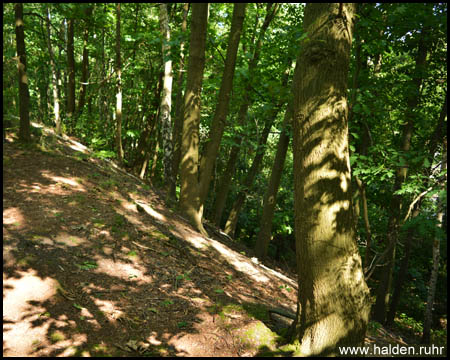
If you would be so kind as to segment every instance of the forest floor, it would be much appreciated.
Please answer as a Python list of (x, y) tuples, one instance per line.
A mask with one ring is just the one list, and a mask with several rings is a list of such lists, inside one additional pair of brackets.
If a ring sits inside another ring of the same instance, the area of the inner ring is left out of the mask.
[[(267, 311), (276, 307), (292, 314), (296, 311), (297, 282), (294, 274), (282, 270), (272, 263), (258, 264), (249, 249), (223, 236), (211, 226), (206, 227), (212, 237), (206, 238), (195, 232), (177, 212), (164, 204), (162, 194), (155, 188), (117, 168), (114, 163), (94, 158), (91, 151), (72, 138), (55, 136), (51, 129), (44, 128), (41, 140), (33, 146), (20, 145), (13, 134), (9, 134), (3, 148), (3, 356), (254, 356), (268, 354), (290, 356), (279, 348), (280, 336), (291, 320)], [(416, 339), (379, 327), (368, 332), (366, 343), (379, 345), (417, 343)]]

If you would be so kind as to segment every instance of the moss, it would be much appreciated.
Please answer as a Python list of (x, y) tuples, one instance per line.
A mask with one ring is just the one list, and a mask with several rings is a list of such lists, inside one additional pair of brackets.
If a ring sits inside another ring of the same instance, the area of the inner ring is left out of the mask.
[(55, 331), (50, 335), (50, 339), (52, 343), (55, 343), (59, 341), (65, 340), (65, 338), (64, 334), (58, 331)]
[(260, 321), (255, 321), (248, 325), (238, 336), (244, 345), (245, 347), (252, 348), (260, 350), (264, 349), (274, 351), (276, 348), (276, 344), (280, 337), (275, 333), (268, 328), (265, 324)]

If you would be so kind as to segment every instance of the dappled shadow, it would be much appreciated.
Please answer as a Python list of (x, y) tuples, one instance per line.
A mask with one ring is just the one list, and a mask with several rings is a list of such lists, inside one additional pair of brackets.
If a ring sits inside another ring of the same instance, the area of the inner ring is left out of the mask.
[(113, 356), (187, 356), (238, 355), (239, 348), (228, 348), (217, 339), (208, 339), (195, 348), (191, 340), (200, 341), (199, 335), (208, 329), (217, 330), (214, 314), (207, 310), (219, 304), (256, 302), (268, 306), (293, 306), (297, 294), (280, 289), (279, 283), (287, 283), (214, 240), (206, 240), (188, 226), (187, 222), (167, 208), (154, 192), (135, 179), (99, 166), (71, 151), (43, 153), (34, 148), (20, 148), (12, 142), (4, 147), (4, 200), (3, 250), (4, 354), (26, 356), (108, 355)]

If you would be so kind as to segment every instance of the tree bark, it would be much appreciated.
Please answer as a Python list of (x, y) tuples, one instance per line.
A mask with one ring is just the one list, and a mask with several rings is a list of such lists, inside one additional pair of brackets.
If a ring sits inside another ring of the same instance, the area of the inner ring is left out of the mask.
[(29, 111), (29, 103), (30, 99), (28, 84), (26, 58), (25, 39), (23, 13), (23, 3), (17, 3), (14, 5), (15, 15), (15, 23), (16, 43), (17, 53), (18, 75), (19, 99), (19, 113), (20, 117), (19, 134), (19, 140), (23, 142), (31, 142)]
[(81, 114), (83, 110), (85, 102), (87, 90), (87, 85), (89, 74), (89, 67), (88, 48), (87, 48), (89, 36), (89, 20), (92, 15), (93, 7), (88, 7), (85, 12), (86, 19), (85, 20), (86, 22), (84, 32), (84, 38), (82, 67), (81, 82), (81, 86), (79, 96), (78, 109), (76, 113)]
[(181, 190), (179, 203), (181, 210), (191, 224), (202, 234), (206, 236), (208, 235), (202, 224), (202, 211), (200, 200), (198, 177), (198, 154), (200, 113), (202, 84), (205, 60), (206, 31), (208, 14), (208, 3), (192, 3), (192, 14), (188, 71), (186, 89), (184, 100), (184, 120), (183, 125), (180, 171)]
[(46, 20), (47, 34), (47, 45), (48, 49), (52, 75), (52, 85), (54, 105), (54, 112), (55, 130), (58, 135), (62, 134), (60, 114), (60, 106), (58, 92), (58, 73), (55, 62), (55, 59), (51, 42), (50, 19), (50, 13), (48, 5), (46, 7), (47, 16)]
[(169, 21), (167, 11), (167, 4), (161, 2), (160, 7), (160, 24), (162, 35), (162, 51), (164, 72), (163, 89), (161, 98), (160, 113), (160, 118), (164, 156), (163, 160), (164, 168), (164, 175), (167, 182), (167, 194), (169, 198), (172, 193), (169, 191), (175, 187), (175, 179), (173, 178), (172, 167), (173, 146), (172, 141), (171, 110), (171, 106), (172, 84), (173, 80), (172, 71), (172, 61), (170, 58), (170, 47), (169, 43), (170, 39), (170, 32)]
[[(172, 189), (169, 189), (170, 195), (174, 200), (176, 197), (176, 185), (181, 155), (181, 139), (183, 123), (183, 117), (184, 113), (183, 108), (183, 91), (184, 67), (184, 39), (180, 44), (180, 60), (178, 72), (177, 87), (177, 94), (175, 102), (175, 119), (173, 131), (173, 143), (174, 147), (173, 152), (172, 178), (176, 181), (172, 184)], [(187, 18), (189, 7), (189, 3), (185, 3), (183, 6), (183, 18), (181, 28), (182, 33), (186, 33), (187, 25)]]
[(294, 105), (293, 116), (295, 232), (299, 285), (297, 315), (291, 329), (292, 340), (299, 342), (299, 352), (294, 355), (311, 356), (340, 355), (338, 346), (359, 346), (363, 344), (370, 311), (369, 291), (365, 282), (360, 257), (355, 239), (351, 189), (347, 118), (348, 110), (346, 97), (355, 4), (341, 3), (324, 4), (308, 3), (305, 8), (304, 29), (308, 36), (302, 43), (296, 66), (300, 68), (294, 80)]
[(226, 124), (226, 118), (228, 113), (230, 98), (230, 94), (232, 89), (237, 53), (245, 15), (246, 3), (234, 3), (232, 23), (230, 31), (224, 70), (216, 108), (210, 131), (208, 142), (204, 153), (201, 160), (200, 173), (200, 202), (203, 207), (208, 194), (214, 166), (219, 149), (222, 137)]
[(68, 74), (67, 97), (67, 109), (68, 125), (73, 129), (75, 125), (73, 122), (75, 120), (73, 119), (75, 111), (75, 69), (74, 46), (74, 19), (68, 19), (67, 42), (67, 56)]
[(121, 67), (121, 42), (120, 17), (121, 13), (120, 8), (120, 3), (118, 3), (116, 7), (116, 65), (117, 86), (116, 101), (116, 143), (118, 159), (119, 164), (122, 165), (123, 163), (124, 155), (122, 143), (122, 98)]

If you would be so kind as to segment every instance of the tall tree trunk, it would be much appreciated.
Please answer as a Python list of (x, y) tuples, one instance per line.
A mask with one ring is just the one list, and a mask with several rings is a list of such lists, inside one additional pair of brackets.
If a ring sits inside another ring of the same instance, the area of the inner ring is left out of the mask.
[(255, 157), (253, 160), (252, 165), (248, 171), (246, 177), (243, 182), (243, 188), (239, 192), (233, 204), (224, 228), (224, 232), (230, 236), (234, 237), (239, 214), (242, 207), (250, 189), (257, 174), (265, 152), (265, 147), (270, 130), (279, 110), (279, 107), (275, 107), (269, 114), (259, 140)]
[(245, 15), (246, 3), (234, 3), (232, 23), (229, 36), (226, 58), (218, 100), (206, 148), (201, 160), (200, 173), (200, 201), (203, 206), (208, 194), (213, 170), (222, 137), (226, 124), (226, 118), (228, 113), (230, 98), (233, 82), (237, 53)]
[(55, 62), (55, 59), (51, 42), (50, 19), (50, 13), (48, 5), (46, 7), (47, 16), (46, 20), (47, 34), (47, 45), (49, 53), (52, 77), (52, 85), (54, 105), (54, 112), (55, 130), (58, 135), (61, 135), (62, 132), (61, 129), (60, 108), (58, 92), (58, 73)]
[(81, 114), (84, 107), (87, 89), (87, 85), (89, 74), (89, 63), (88, 52), (89, 28), (89, 22), (92, 15), (93, 8), (90, 6), (85, 10), (86, 22), (84, 32), (84, 36), (82, 68), (81, 81), (81, 86), (79, 94), (79, 98), (77, 114)]
[(68, 19), (67, 42), (67, 55), (68, 77), (67, 100), (67, 110), (68, 124), (72, 130), (75, 126), (74, 122), (75, 104), (75, 69), (74, 46), (74, 18)]
[(277, 149), (268, 185), (264, 196), (263, 205), (263, 210), (260, 222), (260, 228), (255, 246), (255, 252), (257, 257), (262, 260), (266, 257), (271, 238), (272, 224), (273, 217), (275, 210), (277, 194), (284, 166), (284, 164), (290, 139), (290, 127), (292, 116), (292, 102), (290, 102), (287, 107), (284, 118), (283, 123), (278, 142)]
[(172, 192), (169, 190), (175, 188), (175, 179), (173, 178), (172, 167), (172, 159), (173, 151), (171, 117), (171, 100), (173, 76), (172, 75), (172, 61), (170, 58), (170, 47), (169, 43), (170, 39), (170, 34), (169, 21), (167, 13), (167, 4), (161, 2), (160, 7), (160, 24), (162, 35), (162, 51), (164, 71), (163, 89), (162, 93), (160, 111), (160, 118), (164, 156), (163, 160), (164, 168), (164, 175), (167, 182), (167, 194), (169, 198)]
[[(389, 325), (393, 324), (397, 308), (402, 292), (408, 269), (410, 255), (412, 246), (413, 228), (410, 228), (408, 231), (405, 246), (405, 255), (401, 263), (396, 280), (391, 302), (389, 306), (386, 323)], [(430, 159), (433, 159), (437, 151), (438, 141), (445, 139), (446, 133), (444, 128), (447, 112), (447, 94), (446, 96), (437, 125), (431, 137), (428, 148)], [(420, 199), (413, 208), (411, 219), (419, 216), (422, 199)], [(433, 161), (430, 161), (429, 169), (425, 169), (426, 172), (431, 178), (433, 166)], [(425, 189), (429, 186), (430, 182), (426, 181), (424, 185)]]
[[(180, 44), (180, 60), (178, 72), (177, 87), (177, 94), (175, 102), (175, 119), (173, 131), (173, 140), (174, 148), (173, 155), (172, 176), (175, 181), (172, 185), (172, 187), (169, 191), (172, 198), (176, 199), (176, 183), (181, 155), (181, 138), (182, 132), (184, 111), (183, 110), (183, 85), (182, 87), (184, 76), (184, 40), (182, 40)], [(181, 28), (182, 33), (186, 33), (187, 25), (187, 18), (189, 7), (189, 3), (185, 3), (183, 6), (183, 18)]]
[[(242, 95), (243, 101), (239, 109), (237, 122), (239, 126), (243, 126), (247, 117), (248, 109), (251, 104), (250, 93), (252, 90), (251, 82), (250, 81), (257, 66), (265, 33), (276, 14), (279, 8), (279, 4), (267, 3), (266, 6), (266, 13), (264, 21), (258, 36), (257, 42), (254, 46), (253, 54), (248, 66), (248, 72), (249, 76)], [(220, 226), (220, 222), (227, 198), (239, 155), (240, 149), (240, 145), (243, 139), (243, 134), (237, 134), (234, 139), (234, 144), (232, 147), (226, 169), (219, 182), (218, 193), (216, 194), (215, 209), (215, 222), (217, 226)], [(252, 36), (255, 37), (256, 29)]]
[[(392, 284), (392, 277), (395, 260), (397, 239), (400, 226), (400, 219), (402, 212), (402, 195), (394, 194), (391, 201), (390, 212), (387, 231), (388, 247), (388, 251), (386, 259), (386, 264), (379, 270), (382, 275), (377, 291), (376, 302), (374, 308), (374, 320), (381, 323), (385, 323)], [(412, 86), (414, 90), (408, 100), (406, 118), (406, 124), (403, 130), (401, 152), (406, 155), (410, 150), (411, 140), (414, 129), (415, 117), (417, 116), (414, 111), (418, 105), (421, 84), (424, 76), (424, 69), (426, 64), (427, 50), (427, 46), (424, 35), (427, 30), (423, 30), (419, 40), (418, 51), (416, 56), (415, 69), (412, 81)], [(395, 192), (400, 189), (407, 176), (408, 165), (397, 168), (393, 192)], [(404, 159), (405, 164), (407, 159)]]
[(15, 22), (16, 44), (17, 52), (18, 74), (19, 98), (19, 113), (20, 117), (19, 136), (19, 140), (25, 142), (31, 141), (29, 111), (29, 95), (26, 60), (25, 38), (23, 14), (23, 3), (17, 3), (14, 5), (15, 15)]
[[(442, 229), (444, 215), (445, 201), (444, 196), (440, 195), (437, 201), (438, 214), (437, 215), (437, 226), (438, 228), (435, 233), (433, 244), (433, 264), (428, 289), (427, 303), (424, 316), (424, 325), (423, 330), (422, 343), (426, 344), (430, 344), (431, 340), (431, 330), (433, 310), (434, 300), (439, 267), (440, 249), (440, 239), (441, 235), (439, 230)], [(442, 152), (443, 156), (441, 167), (441, 172), (447, 170), (447, 142), (445, 138)]]
[(122, 97), (121, 68), (121, 45), (120, 14), (121, 16), (120, 7), (120, 3), (118, 3), (116, 7), (116, 65), (117, 84), (116, 103), (116, 144), (119, 164), (122, 165), (124, 156), (122, 141)]
[(181, 189), (180, 196), (180, 207), (183, 213), (186, 217), (199, 232), (206, 236), (208, 235), (202, 224), (202, 210), (200, 202), (200, 198), (198, 182), (198, 154), (200, 113), (202, 84), (205, 60), (206, 31), (207, 27), (208, 11), (208, 3), (192, 3), (192, 12), (188, 71), (187, 79), (186, 90), (184, 100), (184, 118), (182, 136), (182, 142), (180, 172)]
[(369, 291), (365, 282), (360, 257), (355, 239), (351, 189), (347, 118), (348, 110), (346, 97), (355, 4), (341, 3), (324, 4), (308, 3), (305, 8), (304, 29), (308, 36), (302, 43), (296, 66), (300, 68), (294, 80), (294, 105), (293, 116), (295, 232), (299, 286), (297, 314), (291, 329), (292, 340), (299, 340), (299, 355), (312, 356), (339, 355), (338, 346), (361, 346), (364, 340), (370, 309)]

